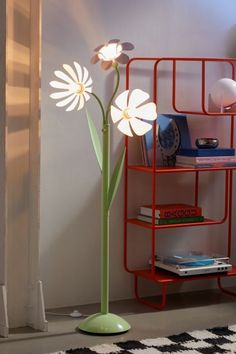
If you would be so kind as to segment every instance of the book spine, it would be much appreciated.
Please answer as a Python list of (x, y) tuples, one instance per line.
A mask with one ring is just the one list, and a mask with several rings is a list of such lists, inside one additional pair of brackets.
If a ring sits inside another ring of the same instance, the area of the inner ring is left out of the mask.
[[(158, 225), (164, 225), (173, 224), (186, 223), (199, 222), (203, 222), (204, 220), (204, 216), (195, 216), (193, 217), (186, 217), (161, 219), (155, 219), (155, 224)], [(152, 218), (147, 216), (140, 215), (139, 214), (137, 218), (142, 221), (149, 222), (147, 223), (152, 223)]]
[(209, 168), (214, 167), (214, 164), (208, 164), (210, 163), (206, 164), (207, 163), (203, 164), (185, 163), (179, 163), (181, 162), (175, 164), (177, 165), (174, 166), (178, 167), (189, 168)]
[(211, 163), (231, 163), (231, 162), (235, 163), (236, 161), (236, 156), (220, 156), (202, 157), (196, 157), (180, 156), (176, 156), (176, 162), (179, 163), (192, 163), (196, 164)]
[(200, 157), (222, 156), (234, 156), (235, 154), (235, 150), (234, 148), (230, 148), (206, 149), (198, 149), (194, 148), (192, 149), (180, 149), (178, 153), (178, 156)]
[(203, 168), (220, 167), (236, 167), (236, 162), (232, 162), (218, 163), (196, 163), (198, 164), (192, 163), (180, 163), (180, 162), (175, 164), (176, 167), (191, 168)]
[[(170, 218), (189, 217), (201, 216), (202, 214), (202, 209), (199, 207), (179, 207), (174, 208), (164, 208), (156, 209), (155, 212), (155, 218), (162, 219)], [(152, 208), (140, 207), (140, 214), (145, 216), (152, 217)]]

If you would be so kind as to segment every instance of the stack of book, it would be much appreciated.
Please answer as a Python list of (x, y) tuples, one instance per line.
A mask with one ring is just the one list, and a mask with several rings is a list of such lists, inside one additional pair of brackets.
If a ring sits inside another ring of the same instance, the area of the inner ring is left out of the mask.
[[(201, 207), (187, 204), (159, 204), (155, 206), (155, 225), (163, 225), (183, 223), (187, 223), (200, 222), (204, 221), (204, 216), (202, 215), (202, 211)], [(152, 205), (145, 205), (140, 207), (140, 212), (136, 219), (149, 223), (152, 223)]]
[(220, 167), (236, 167), (236, 162), (235, 149), (231, 148), (224, 148), (202, 149), (197, 149), (184, 149), (180, 150), (176, 156), (176, 166), (183, 167), (202, 168), (215, 167), (219, 166)]

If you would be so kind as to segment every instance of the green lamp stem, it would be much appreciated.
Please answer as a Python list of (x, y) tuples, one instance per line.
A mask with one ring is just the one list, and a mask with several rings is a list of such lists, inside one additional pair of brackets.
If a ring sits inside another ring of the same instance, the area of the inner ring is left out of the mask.
[(110, 178), (110, 128), (109, 124), (105, 124), (103, 128), (103, 153), (102, 176), (102, 212), (101, 249), (101, 265), (102, 269), (101, 278), (101, 313), (105, 314), (109, 312), (109, 210), (107, 205), (108, 197), (108, 193)]
[(123, 167), (125, 152), (125, 148), (123, 151), (115, 166), (111, 179), (110, 176), (110, 129), (109, 118), (111, 106), (119, 87), (120, 77), (118, 66), (115, 62), (113, 65), (116, 73), (116, 82), (114, 90), (108, 103), (106, 111), (103, 104), (97, 95), (93, 93), (92, 94), (97, 101), (100, 107), (103, 121), (102, 130), (102, 148), (101, 148), (98, 134), (97, 134), (95, 126), (87, 111), (87, 117), (91, 136), (94, 148), (102, 174), (102, 190), (101, 207), (102, 211), (101, 218), (101, 312), (88, 317), (80, 323), (77, 329), (90, 334), (101, 334), (106, 335), (123, 333), (129, 330), (130, 326), (128, 322), (119, 316), (109, 313), (109, 219), (110, 207), (117, 190)]
[(109, 101), (106, 112), (105, 120), (105, 124), (103, 124), (102, 135), (103, 133), (103, 151), (102, 174), (102, 213), (101, 246), (101, 309), (101, 313), (106, 314), (109, 312), (109, 214), (110, 212), (108, 206), (108, 193), (110, 181), (110, 129), (109, 118), (110, 108), (113, 100), (118, 90), (119, 86), (120, 76), (118, 66), (114, 66), (116, 73), (116, 83), (114, 91)]

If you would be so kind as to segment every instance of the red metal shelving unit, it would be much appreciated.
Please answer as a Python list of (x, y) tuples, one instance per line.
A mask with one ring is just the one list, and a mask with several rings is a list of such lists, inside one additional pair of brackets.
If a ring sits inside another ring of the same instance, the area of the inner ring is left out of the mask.
[[(236, 296), (236, 294), (224, 288), (221, 283), (221, 278), (236, 276), (236, 264), (230, 272), (183, 277), (171, 273), (164, 270), (157, 270), (154, 265), (155, 255), (155, 248), (157, 233), (159, 229), (164, 229), (186, 227), (209, 226), (228, 222), (227, 249), (227, 256), (230, 257), (232, 248), (232, 200), (233, 178), (233, 171), (236, 167), (223, 167), (199, 168), (165, 167), (155, 167), (156, 155), (156, 126), (154, 123), (153, 134), (153, 159), (152, 167), (148, 167), (140, 165), (133, 165), (129, 163), (129, 137), (125, 138), (126, 151), (125, 170), (124, 207), (124, 266), (126, 271), (134, 275), (134, 289), (136, 297), (139, 301), (148, 305), (156, 309), (162, 309), (166, 304), (166, 288), (169, 284), (178, 282), (199, 280), (200, 279), (216, 279), (220, 290), (227, 294)], [(218, 171), (224, 171), (225, 178), (224, 179), (224, 214), (222, 218), (217, 220), (206, 219), (202, 222), (166, 225), (155, 225), (155, 212), (154, 208), (156, 199), (156, 175), (162, 174), (191, 173), (195, 175), (194, 195), (195, 205), (198, 205), (199, 187), (199, 175), (207, 171), (214, 173)], [(130, 69), (132, 64), (136, 62), (149, 62), (153, 63), (153, 101), (158, 104), (157, 85), (158, 87), (158, 76), (161, 70), (159, 69), (160, 63), (167, 62), (172, 66), (172, 106), (175, 112), (183, 114), (200, 115), (205, 115), (214, 119), (214, 116), (228, 116), (230, 120), (230, 147), (234, 147), (234, 118), (236, 112), (227, 112), (219, 113), (209, 111), (206, 107), (206, 64), (213, 63), (221, 63), (230, 67), (231, 74), (231, 78), (235, 80), (235, 70), (236, 58), (180, 58), (170, 57), (164, 58), (146, 57), (140, 58), (132, 58), (127, 65), (126, 70), (126, 89), (129, 89), (130, 81)], [(129, 218), (128, 213), (128, 180), (130, 171), (133, 171), (151, 174), (152, 182), (152, 224), (146, 223), (134, 218)], [(177, 65), (181, 62), (195, 62), (200, 64), (201, 68), (201, 108), (197, 111), (182, 109), (179, 108), (177, 102)], [(140, 270), (132, 269), (128, 266), (128, 225), (133, 225), (133, 227), (142, 227), (150, 230), (151, 240), (151, 255), (152, 263), (149, 269)], [(143, 298), (139, 295), (138, 282), (139, 278), (144, 278), (158, 284), (161, 288), (161, 299), (160, 303), (153, 303)]]

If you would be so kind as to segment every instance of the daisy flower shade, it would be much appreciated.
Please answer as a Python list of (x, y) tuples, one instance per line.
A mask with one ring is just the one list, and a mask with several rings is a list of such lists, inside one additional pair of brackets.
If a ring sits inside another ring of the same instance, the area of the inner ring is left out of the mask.
[(134, 45), (131, 43), (127, 42), (121, 43), (119, 39), (111, 39), (107, 44), (103, 44), (96, 47), (94, 51), (97, 53), (92, 57), (91, 62), (92, 64), (96, 64), (99, 60), (101, 62), (101, 66), (104, 70), (108, 70), (114, 63), (124, 64), (128, 63), (129, 59), (128, 55), (122, 52), (124, 51), (128, 51), (134, 49)]
[(117, 128), (124, 134), (131, 137), (133, 136), (133, 131), (136, 135), (141, 136), (147, 132), (152, 129), (152, 124), (148, 123), (142, 120), (154, 121), (157, 117), (156, 103), (151, 102), (143, 104), (150, 98), (149, 94), (144, 91), (140, 89), (135, 89), (132, 91), (126, 90), (117, 97), (115, 101), (116, 107), (112, 105), (111, 108), (111, 116), (113, 123), (119, 122)]
[(50, 84), (53, 88), (60, 90), (50, 95), (51, 98), (57, 100), (56, 106), (61, 107), (67, 107), (65, 111), (71, 111), (75, 109), (80, 110), (84, 107), (85, 102), (90, 99), (90, 94), (92, 91), (92, 80), (89, 75), (88, 71), (85, 67), (81, 67), (78, 62), (74, 62), (74, 67), (67, 64), (63, 64), (64, 71), (60, 71), (58, 70), (54, 72), (55, 76), (61, 81), (51, 81)]

